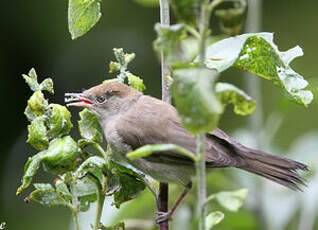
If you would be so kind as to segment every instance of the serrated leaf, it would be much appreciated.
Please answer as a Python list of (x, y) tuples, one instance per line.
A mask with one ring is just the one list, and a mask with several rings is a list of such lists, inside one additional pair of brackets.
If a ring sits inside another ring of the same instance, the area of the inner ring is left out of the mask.
[(35, 190), (29, 195), (29, 199), (39, 203), (45, 206), (51, 207), (54, 206), (67, 206), (67, 208), (69, 204), (68, 203), (62, 196), (53, 189), (48, 188), (48, 189)]
[(43, 157), (43, 163), (46, 170), (54, 174), (62, 174), (68, 171), (74, 170), (76, 166), (77, 162), (76, 163), (76, 158), (79, 157), (79, 149), (77, 143), (69, 136), (65, 136), (65, 137), (57, 139), (51, 142), (46, 153)]
[(51, 78), (46, 78), (39, 86), (40, 90), (44, 91), (42, 90), (44, 90), (49, 92), (53, 94), (54, 94), (53, 82)]
[(28, 143), (38, 150), (43, 151), (41, 150), (47, 149), (47, 148), (49, 144), (49, 140), (47, 134), (47, 129), (45, 123), (45, 118), (43, 117), (38, 117), (34, 119), (30, 125), (28, 125), (28, 136), (27, 143)]
[(40, 90), (40, 88), (37, 80), (37, 76), (36, 72), (34, 68), (33, 68), (29, 71), (28, 75), (22, 74), (22, 75), (26, 82), (29, 86), (32, 89), (30, 90), (36, 91)]
[[(213, 44), (207, 48), (206, 55), (206, 66), (212, 69), (216, 69), (221, 72), (232, 66), (251, 72), (270, 81), (284, 89), (293, 100), (300, 104), (306, 106), (313, 100), (313, 95), (311, 91), (304, 89), (307, 87), (308, 83), (303, 77), (290, 68), (289, 64), (296, 57), (304, 55), (299, 45), (285, 52), (280, 52), (273, 41), (273, 34), (269, 33), (253, 33), (251, 34), (244, 34), (239, 36), (228, 38)], [(196, 58), (195, 62), (199, 60)]]
[(21, 181), (22, 183), (20, 187), (18, 188), (16, 193), (17, 195), (21, 193), (24, 190), (29, 187), (30, 184), (39, 167), (42, 160), (42, 156), (43, 156), (45, 152), (41, 152), (29, 158), (26, 163), (24, 167), (24, 173)]
[(193, 161), (197, 161), (197, 159), (195, 155), (191, 152), (179, 146), (172, 144), (156, 144), (152, 145), (145, 145), (131, 152), (126, 155), (129, 159), (134, 160), (142, 157), (146, 157), (156, 152), (171, 151), (179, 152), (179, 153), (183, 154), (188, 157), (192, 159)]
[(100, 0), (69, 0), (68, 15), (68, 22), (69, 32), (71, 33), (72, 39), (75, 39), (83, 35), (89, 31), (99, 20), (101, 16), (101, 11)]
[(128, 77), (128, 82), (130, 86), (141, 92), (143, 92), (146, 88), (146, 87), (143, 82), (143, 80), (139, 77), (132, 74), (131, 73)]
[(209, 70), (204, 68), (192, 67), (193, 68), (182, 69), (178, 69), (173, 72), (174, 81), (172, 85), (172, 95), (183, 125), (186, 129), (193, 133), (198, 133), (203, 131), (208, 132), (213, 130), (217, 125), (219, 119), (219, 115), (223, 112), (223, 108), (216, 96), (214, 90), (214, 83), (217, 77), (217, 71)]
[(246, 115), (250, 114), (255, 110), (256, 106), (256, 104), (254, 100), (243, 91), (231, 84), (227, 83), (218, 82), (215, 86), (215, 91), (220, 101), (225, 105), (230, 104), (230, 103), (234, 105), (234, 112), (237, 114), (242, 115)]
[(103, 141), (103, 132), (101, 128), (97, 118), (92, 112), (87, 109), (85, 109), (79, 113), (81, 119), (78, 123), (79, 127), (79, 130), (81, 137), (86, 139), (91, 140), (98, 143), (102, 143)]
[(171, 6), (179, 20), (182, 21), (187, 22), (185, 23), (196, 25), (199, 14), (200, 7), (202, 2), (204, 2), (204, 0), (169, 0)]
[(58, 104), (50, 104), (49, 109), (50, 107), (50, 118), (48, 135), (51, 137), (60, 137), (69, 133), (73, 126), (71, 122), (71, 114), (66, 107)]
[(242, 206), (245, 199), (247, 197), (248, 191), (247, 189), (239, 189), (241, 190), (231, 191), (226, 191), (215, 194), (215, 197), (219, 204), (230, 211), (235, 212), (237, 212), (240, 207)]
[(220, 223), (224, 218), (224, 213), (223, 213), (219, 211), (214, 211), (216, 212), (212, 212), (206, 217), (205, 222), (206, 220), (206, 230), (210, 230), (216, 225)]

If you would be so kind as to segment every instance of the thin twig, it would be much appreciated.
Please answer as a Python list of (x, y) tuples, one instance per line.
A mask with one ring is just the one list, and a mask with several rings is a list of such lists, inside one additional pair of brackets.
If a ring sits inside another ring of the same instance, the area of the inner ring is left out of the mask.
[[(169, 93), (169, 83), (167, 82), (167, 78), (170, 74), (169, 68), (164, 57), (163, 51), (161, 54), (161, 71), (162, 93), (162, 100), (170, 104), (171, 100)], [(158, 211), (163, 212), (167, 212), (168, 210), (168, 184), (166, 183), (160, 183), (159, 187), (158, 202), (159, 204)], [(170, 13), (169, 4), (168, 0), (161, 0), (159, 1), (160, 5), (160, 19), (161, 25), (169, 25), (170, 23)], [(160, 230), (167, 230), (169, 229), (169, 225), (168, 221), (164, 222), (159, 225)]]

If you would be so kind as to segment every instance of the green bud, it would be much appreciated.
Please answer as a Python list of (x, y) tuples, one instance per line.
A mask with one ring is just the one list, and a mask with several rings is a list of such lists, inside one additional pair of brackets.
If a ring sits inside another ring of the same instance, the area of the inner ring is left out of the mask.
[(48, 105), (48, 103), (46, 99), (45, 99), (43, 94), (41, 91), (38, 91), (34, 92), (30, 99), (28, 101), (28, 107), (26, 110), (32, 111), (35, 115), (40, 116), (41, 116), (44, 114), (45, 110)]
[(120, 64), (118, 62), (114, 62), (112, 60), (109, 64), (109, 73), (114, 73), (119, 71), (120, 69)]
[(66, 136), (53, 141), (50, 144), (46, 154), (43, 157), (43, 164), (45, 169), (50, 172), (54, 174), (62, 174), (68, 171), (75, 169), (76, 165), (76, 160), (80, 153), (79, 154), (79, 149), (77, 144), (70, 136)]

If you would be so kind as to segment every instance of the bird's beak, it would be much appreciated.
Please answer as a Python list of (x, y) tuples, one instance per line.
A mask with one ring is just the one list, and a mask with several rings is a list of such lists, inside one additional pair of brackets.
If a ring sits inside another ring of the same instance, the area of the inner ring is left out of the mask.
[(84, 107), (89, 108), (93, 106), (95, 104), (83, 93), (66, 93), (65, 96), (65, 102), (68, 107), (71, 106), (80, 107)]

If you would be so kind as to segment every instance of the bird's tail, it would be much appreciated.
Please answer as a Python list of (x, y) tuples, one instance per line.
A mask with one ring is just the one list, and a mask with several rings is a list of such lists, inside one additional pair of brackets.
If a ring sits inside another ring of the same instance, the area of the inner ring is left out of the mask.
[(261, 151), (248, 148), (244, 146), (240, 146), (236, 151), (244, 160), (245, 164), (240, 167), (245, 170), (259, 175), (294, 190), (302, 190), (298, 185), (300, 184), (305, 186), (305, 180), (299, 175), (298, 170), (308, 170), (306, 165), (296, 161), (282, 157), (277, 156), (265, 153)]
[(269, 154), (262, 151), (256, 150), (245, 146), (238, 143), (225, 134), (222, 130), (217, 129), (209, 137), (214, 140), (214, 143), (221, 145), (225, 148), (228, 156), (232, 160), (223, 160), (223, 162), (228, 162), (227, 166), (231, 166), (235, 167), (257, 174), (282, 185), (294, 190), (301, 190), (300, 185), (306, 186), (305, 180), (301, 176), (297, 170), (308, 170), (308, 167), (304, 164), (293, 160), (278, 156)]

